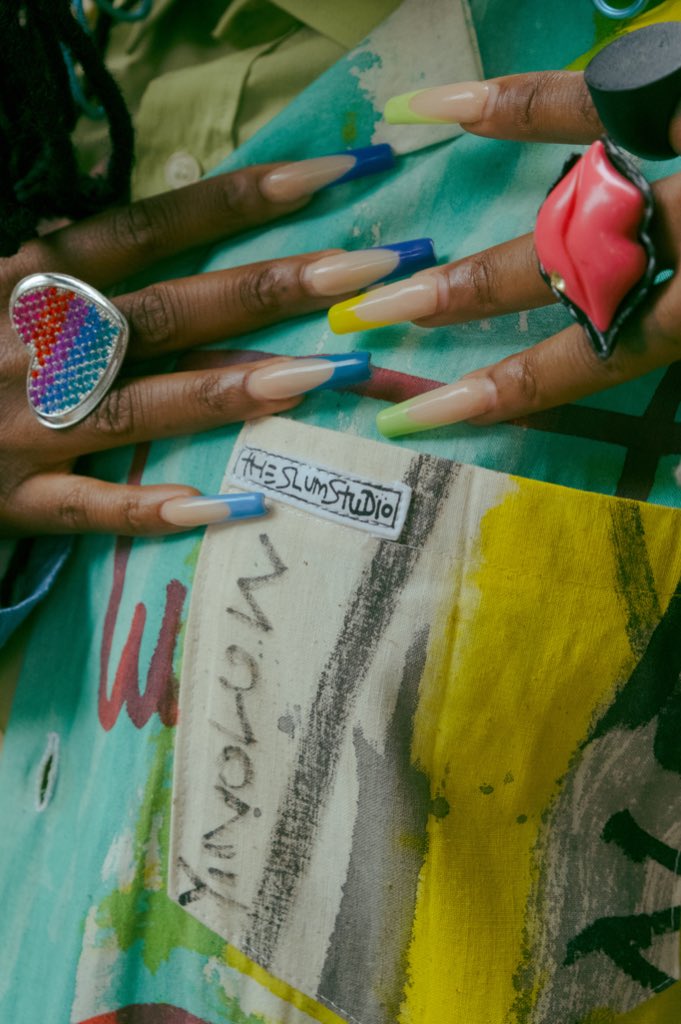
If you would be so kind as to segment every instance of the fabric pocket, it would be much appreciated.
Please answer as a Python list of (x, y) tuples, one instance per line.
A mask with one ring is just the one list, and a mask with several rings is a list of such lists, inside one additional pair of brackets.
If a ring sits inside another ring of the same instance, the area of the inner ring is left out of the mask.
[(502, 1020), (512, 1012), (527, 1021), (581, 1020), (597, 1007), (623, 1012), (673, 982), (679, 972), (678, 922), (681, 773), (671, 738), (678, 698), (680, 599), (679, 513), (525, 481), (278, 419), (243, 428), (230, 467), (246, 444), (385, 483), (398, 480), (412, 488), (411, 505), (399, 540), (386, 540), (278, 502), (267, 519), (206, 531), (195, 582), (186, 637), (175, 767), (169, 891), (182, 906), (274, 975), (359, 1024)]

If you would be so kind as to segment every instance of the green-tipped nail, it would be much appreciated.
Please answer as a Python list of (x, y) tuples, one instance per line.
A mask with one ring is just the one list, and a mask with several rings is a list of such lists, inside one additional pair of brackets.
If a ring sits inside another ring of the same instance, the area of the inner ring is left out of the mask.
[(392, 97), (387, 101), (384, 111), (384, 119), (391, 124), (439, 124), (448, 123), (445, 119), (427, 116), (417, 113), (411, 109), (410, 102), (416, 96), (430, 90), (416, 90), (411, 92)]

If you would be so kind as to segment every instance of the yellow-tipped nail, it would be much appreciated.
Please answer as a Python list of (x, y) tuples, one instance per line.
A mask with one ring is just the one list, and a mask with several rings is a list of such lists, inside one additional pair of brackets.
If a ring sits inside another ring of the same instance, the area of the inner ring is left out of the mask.
[(353, 298), (331, 306), (328, 312), (328, 320), (332, 331), (337, 334), (349, 333), (386, 325), (392, 321), (379, 322), (375, 321), (368, 322), (356, 314), (355, 309), (367, 298), (368, 293), (364, 293)]
[(411, 278), (373, 290), (332, 306), (328, 313), (330, 328), (338, 334), (371, 329), (405, 321), (418, 319), (432, 315), (437, 310), (438, 294), (438, 286), (436, 278), (424, 271)]

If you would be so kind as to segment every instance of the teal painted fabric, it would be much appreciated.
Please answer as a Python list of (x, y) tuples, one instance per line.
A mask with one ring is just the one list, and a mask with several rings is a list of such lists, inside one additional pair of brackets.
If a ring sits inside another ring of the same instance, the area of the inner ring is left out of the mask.
[[(82, 537), (55, 587), (37, 613), (0, 764), (0, 948), (0, 1019), (29, 1024), (37, 1020), (125, 1022), (272, 1024), (339, 1021), (331, 1012), (303, 1002), (272, 980), (250, 980), (246, 966), (211, 932), (170, 901), (165, 892), (173, 744), (182, 643), (200, 534), (152, 540)], [(400, 158), (395, 172), (324, 191), (299, 215), (210, 252), (201, 269), (214, 269), (329, 246), (365, 246), (431, 234), (443, 261), (531, 230), (538, 205), (565, 160), (566, 148), (493, 142), (465, 136)], [(681, 505), (672, 472), (681, 455), (681, 374), (678, 366), (525, 423), (477, 429), (463, 425), (404, 439), (407, 448), (575, 488), (636, 497), (668, 505)], [(427, 332), (408, 325), (339, 338), (332, 336), (321, 313), (240, 339), (242, 350), (295, 355), (369, 348), (383, 373), (381, 387), (413, 388), (413, 377), (445, 382), (539, 340), (569, 322), (563, 310), (555, 308)], [(352, 146), (368, 145), (379, 117), (368, 88), (381, 60), (370, 43), (338, 63), (226, 163), (223, 169), (263, 160), (299, 159), (343, 150), (352, 124)], [(472, 10), (487, 75), (566, 65), (594, 44), (598, 34), (591, 2), (551, 5), (544, 0), (474, 0)], [(91, 471), (110, 481), (181, 482), (216, 493), (239, 426), (96, 457)], [(291, 414), (300, 421), (377, 440), (374, 416), (386, 404), (379, 386), (370, 395), (319, 393)], [(680, 169), (677, 162), (644, 167), (651, 178)]]

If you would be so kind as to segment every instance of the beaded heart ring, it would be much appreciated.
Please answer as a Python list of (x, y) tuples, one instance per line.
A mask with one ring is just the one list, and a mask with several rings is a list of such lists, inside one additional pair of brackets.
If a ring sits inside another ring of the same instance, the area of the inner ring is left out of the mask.
[(121, 366), (130, 334), (127, 322), (116, 306), (94, 288), (68, 275), (47, 273), (30, 275), (17, 283), (10, 300), (10, 319), (18, 336), (31, 352), (27, 381), (27, 394), (29, 405), (38, 420), (46, 426), (58, 429), (73, 425), (88, 415), (107, 394)]

